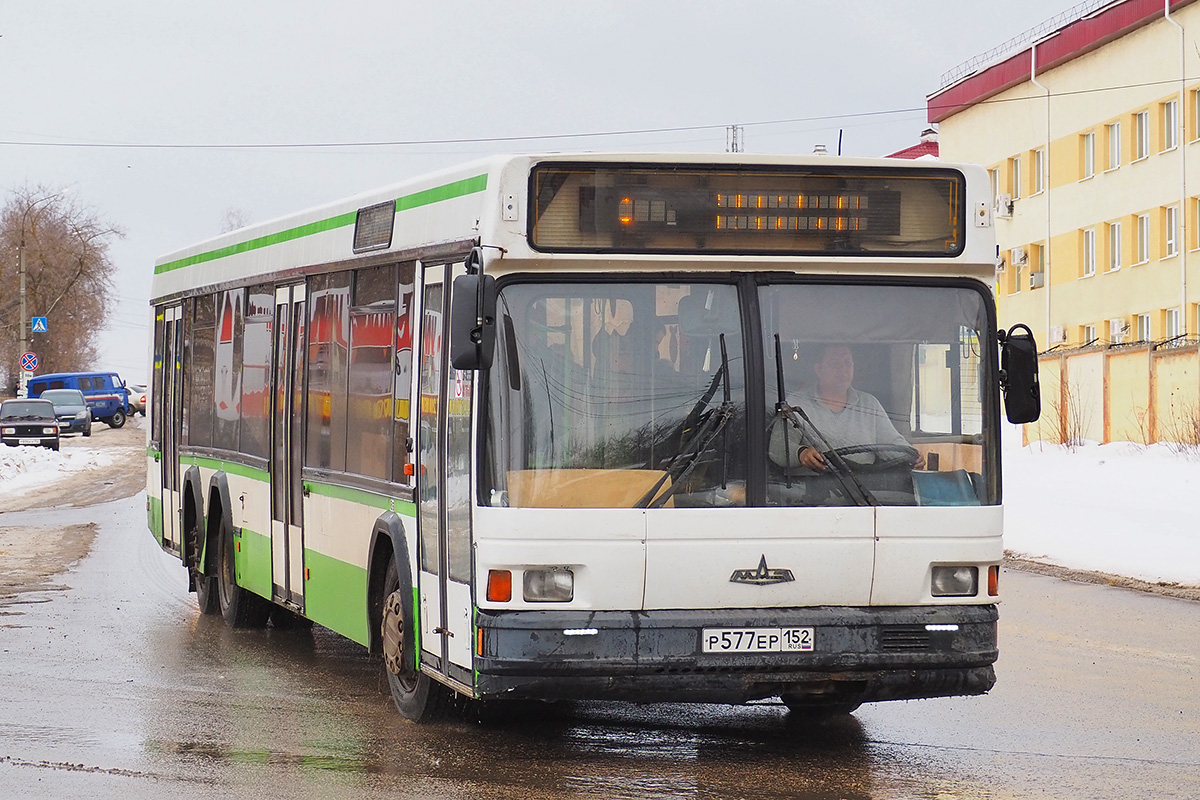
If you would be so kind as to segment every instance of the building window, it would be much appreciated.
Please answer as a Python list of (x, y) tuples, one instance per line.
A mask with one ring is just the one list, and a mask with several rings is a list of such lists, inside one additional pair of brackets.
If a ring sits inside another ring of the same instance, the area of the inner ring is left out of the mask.
[(1129, 329), (1128, 322), (1123, 318), (1114, 318), (1109, 320), (1109, 341), (1113, 344), (1120, 344), (1124, 342)]
[(1106, 126), (1107, 170), (1117, 169), (1121, 164), (1121, 159), (1120, 122), (1114, 122)]
[(1178, 104), (1175, 99), (1162, 104), (1162, 120), (1163, 130), (1162, 134), (1163, 150), (1169, 150), (1175, 148), (1178, 144), (1178, 127), (1179, 123)]
[(1200, 139), (1200, 89), (1195, 89), (1190, 93), (1190, 97), (1192, 113), (1192, 141)]
[(1081, 138), (1082, 177), (1086, 179), (1094, 176), (1095, 168), (1095, 135), (1092, 131), (1083, 135)]
[(1010, 186), (1013, 199), (1017, 199), (1021, 197), (1022, 176), (1021, 173), (1021, 161), (1019, 156), (1011, 158), (1009, 163), (1010, 179)]
[(1096, 256), (1095, 247), (1095, 229), (1087, 229), (1083, 231), (1082, 252), (1082, 277), (1088, 277), (1094, 275), (1095, 271)]
[(1113, 271), (1118, 270), (1121, 266), (1121, 222), (1115, 222), (1107, 225), (1108, 241), (1108, 267), (1109, 271)]
[(1146, 313), (1136, 315), (1136, 331), (1137, 337), (1136, 341), (1145, 342), (1151, 341), (1151, 329), (1150, 314)]
[(1039, 193), (1044, 190), (1045, 160), (1045, 149), (1038, 149), (1033, 152), (1033, 189), (1034, 193)]
[(1092, 344), (1097, 340), (1096, 333), (1096, 327), (1092, 324), (1082, 326), (1081, 333), (1082, 344), (1085, 346)]
[(1137, 264), (1147, 263), (1150, 258), (1150, 219), (1148, 214), (1142, 214), (1137, 217)]
[(1169, 308), (1163, 310), (1163, 337), (1166, 339), (1175, 339), (1181, 335), (1180, 324), (1180, 313), (1178, 308)]
[(1134, 118), (1135, 135), (1134, 138), (1134, 160), (1139, 160), (1148, 157), (1149, 153), (1149, 120), (1147, 111), (1135, 113)]
[(1023, 248), (1015, 248), (1009, 251), (1008, 261), (1009, 265), (1008, 284), (1007, 288), (1009, 294), (1019, 293), (1021, 289), (1022, 280), (1025, 270), (1027, 256)]
[(993, 209), (998, 208), (1000, 189), (1000, 178), (999, 169), (990, 169), (989, 176), (991, 191)]
[(1178, 206), (1169, 206), (1164, 209), (1164, 258), (1175, 256), (1178, 252)]

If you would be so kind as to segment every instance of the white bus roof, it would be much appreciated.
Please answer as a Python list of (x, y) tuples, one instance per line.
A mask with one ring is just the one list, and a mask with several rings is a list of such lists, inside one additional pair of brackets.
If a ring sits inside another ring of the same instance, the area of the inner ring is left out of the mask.
[[(236, 230), (160, 257), (155, 264), (152, 297), (158, 299), (185, 293), (196, 287), (243, 282), (303, 268), (344, 262), (388, 252), (401, 253), (476, 240), (504, 249), (506, 267), (515, 268), (552, 257), (563, 269), (580, 269), (599, 260), (611, 267), (615, 261), (661, 267), (664, 261), (709, 262), (710, 256), (649, 254), (588, 256), (535, 253), (525, 239), (529, 172), (535, 164), (551, 162), (634, 164), (660, 163), (724, 166), (796, 166), (941, 170), (955, 170), (967, 176), (967, 244), (948, 273), (969, 274), (988, 280), (995, 258), (989, 183), (982, 167), (949, 163), (913, 162), (899, 159), (704, 153), (557, 153), (495, 156), (395, 183), (293, 214)], [(359, 209), (394, 203), (395, 221), (389, 244), (355, 254), (355, 224)], [(711, 257), (729, 268), (754, 268), (754, 262), (791, 265), (828, 259), (774, 254), (749, 258)], [(860, 258), (839, 258), (837, 272), (855, 272), (854, 261), (878, 263), (879, 259), (868, 256)], [(914, 268), (920, 260), (894, 259)], [(977, 230), (986, 226), (988, 236), (980, 237)], [(902, 269), (892, 269), (889, 274), (908, 274)]]

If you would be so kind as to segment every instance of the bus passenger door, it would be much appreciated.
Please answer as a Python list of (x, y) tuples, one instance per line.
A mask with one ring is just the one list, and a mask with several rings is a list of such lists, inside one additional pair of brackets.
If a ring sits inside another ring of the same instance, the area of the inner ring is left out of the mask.
[(181, 305), (165, 308), (163, 340), (158, 343), (162, 357), (162, 447), (161, 464), (163, 495), (163, 547), (175, 553), (180, 553), (181, 530), (181, 503), (179, 449), (179, 439), (181, 434), (183, 355), (182, 341), (183, 327)]
[(270, 467), (271, 483), (271, 539), (273, 598), (302, 610), (304, 606), (304, 577), (301, 457), (302, 453), (304, 366), (303, 350), (305, 315), (305, 286), (298, 284), (276, 288), (276, 304), (273, 328), (273, 364)]
[(421, 660), (424, 667), (467, 687), (472, 687), (472, 620), (470, 523), (471, 505), (471, 394), (473, 374), (454, 370), (448, 363), (446, 341), (449, 312), (449, 287), (454, 275), (464, 273), (461, 263), (452, 267), (440, 266), (423, 268), (423, 293), (418, 384), (420, 407), (417, 437), (418, 459), (417, 478), (420, 576)]

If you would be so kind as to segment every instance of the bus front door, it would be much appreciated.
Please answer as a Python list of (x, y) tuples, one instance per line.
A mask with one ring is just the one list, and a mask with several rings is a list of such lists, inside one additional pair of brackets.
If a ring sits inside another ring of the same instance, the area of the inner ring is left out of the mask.
[(458, 371), (449, 366), (446, 343), (449, 314), (449, 285), (454, 275), (464, 273), (461, 264), (450, 266), (424, 266), (418, 387), (420, 404), (417, 438), (418, 460), (417, 483), (418, 497), (419, 583), (422, 669), (468, 688), (473, 686), (472, 660), (471, 531), (471, 414), (473, 373)]
[(163, 341), (156, 343), (162, 356), (162, 451), (161, 455), (163, 547), (172, 553), (181, 554), (181, 505), (179, 447), (182, 420), (183, 342), (183, 320), (180, 306), (176, 305), (164, 309)]
[(304, 607), (304, 575), (301, 457), (302, 453), (304, 365), (305, 286), (297, 285), (277, 287), (273, 334), (273, 377), (270, 462), (272, 519), (271, 538), (273, 598), (302, 611)]

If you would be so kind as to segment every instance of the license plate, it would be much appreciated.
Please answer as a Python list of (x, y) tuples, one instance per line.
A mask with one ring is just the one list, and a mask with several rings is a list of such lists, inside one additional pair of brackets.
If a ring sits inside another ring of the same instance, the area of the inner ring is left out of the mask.
[(704, 653), (805, 652), (812, 652), (814, 645), (814, 632), (812, 628), (741, 628), (737, 629), (703, 629), (701, 633), (701, 648)]
[(22, 438), (18, 440), (18, 445), (40, 445), (42, 440), (34, 438)]

